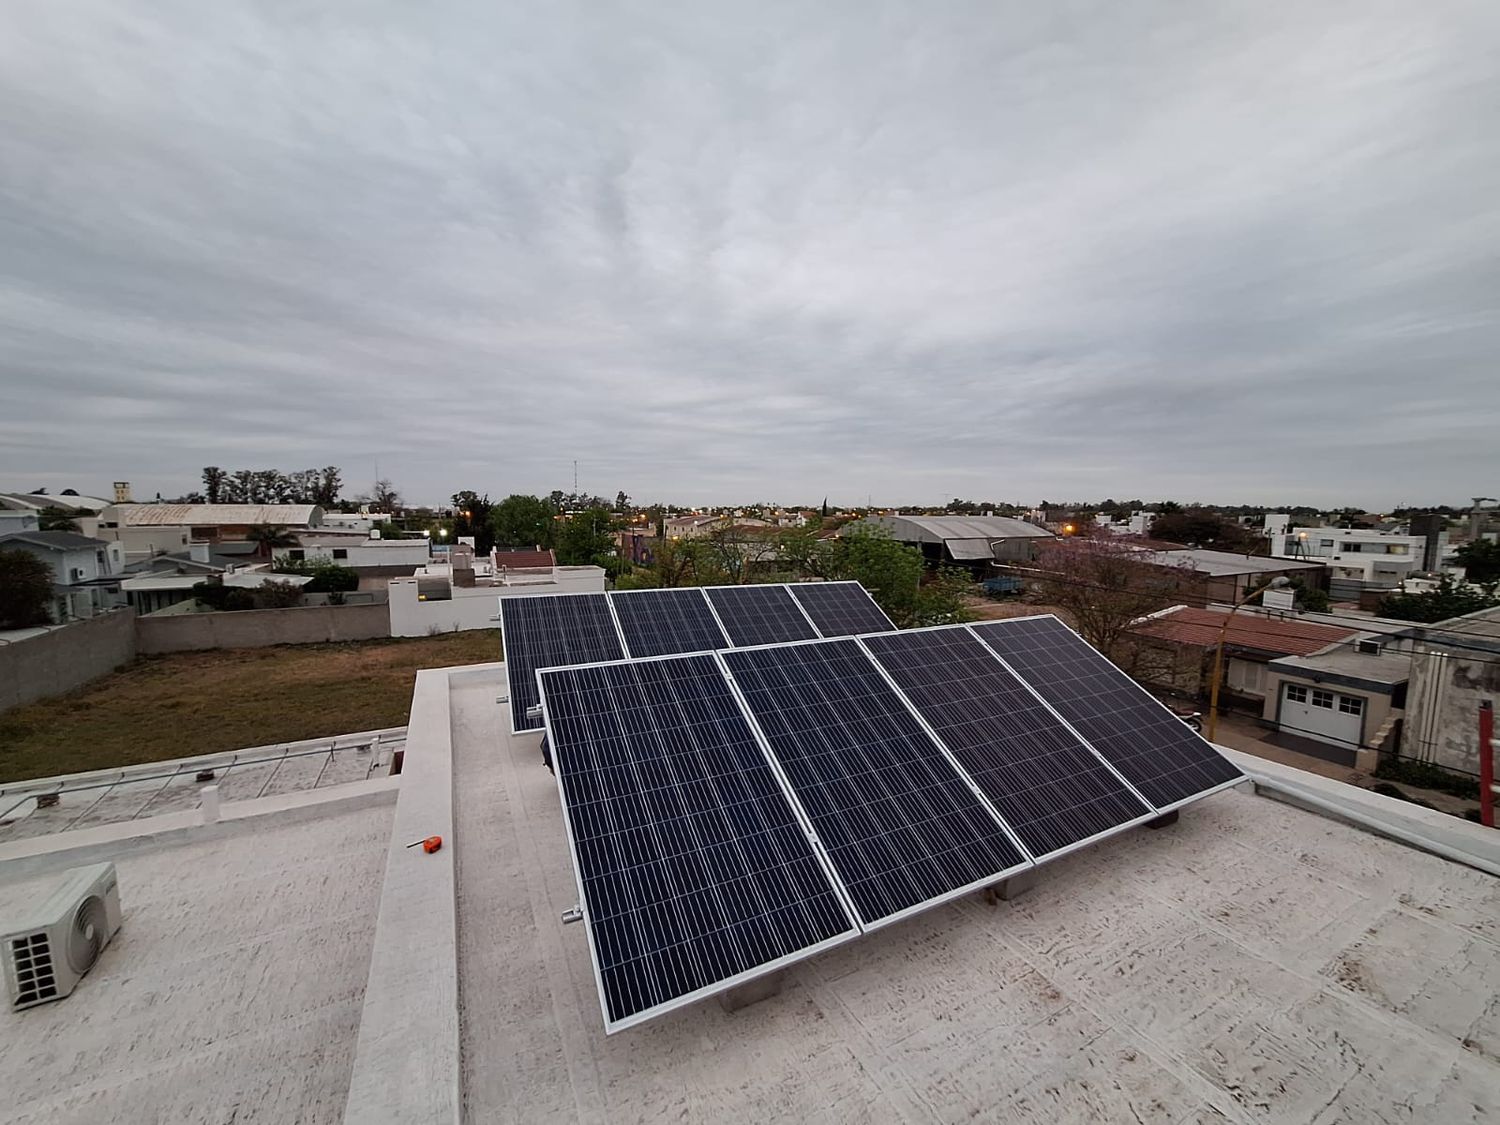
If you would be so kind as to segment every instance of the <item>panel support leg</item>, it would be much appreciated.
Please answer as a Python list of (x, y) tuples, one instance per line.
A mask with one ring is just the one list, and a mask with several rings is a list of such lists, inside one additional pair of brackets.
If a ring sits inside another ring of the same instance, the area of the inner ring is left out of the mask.
[(1018, 873), (985, 888), (983, 893), (988, 904), (996, 905), (999, 901), (1012, 901), (1036, 885), (1040, 877), (1039, 871), (1033, 868)]
[(719, 994), (718, 1001), (721, 1008), (725, 1011), (731, 1013), (781, 993), (785, 984), (786, 972), (776, 971), (737, 986)]
[(1180, 810), (1174, 810), (1158, 817), (1146, 823), (1146, 827), (1150, 829), (1155, 830), (1167, 827), (1178, 822)]

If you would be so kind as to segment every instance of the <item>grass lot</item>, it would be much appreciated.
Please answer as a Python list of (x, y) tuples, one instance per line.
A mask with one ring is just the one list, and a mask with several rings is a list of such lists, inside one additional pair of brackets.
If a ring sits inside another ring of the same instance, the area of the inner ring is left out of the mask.
[(141, 658), (132, 665), (69, 694), (0, 713), (0, 782), (105, 768), (406, 724), (416, 670), (499, 660), (499, 632), (489, 629), (417, 638), (186, 653)]

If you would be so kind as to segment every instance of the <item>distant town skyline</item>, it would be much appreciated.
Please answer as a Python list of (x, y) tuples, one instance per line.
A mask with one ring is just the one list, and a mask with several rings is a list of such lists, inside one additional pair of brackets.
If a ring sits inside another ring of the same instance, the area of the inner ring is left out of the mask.
[(709, 504), (767, 496), (931, 505), (956, 495), (1048, 498), (1117, 494), (1320, 506), (1458, 503), (1473, 492), (1498, 493), (1500, 306), (1500, 76), (1492, 62), (1500, 8), (1455, 0), (1420, 6), (1106, 4), (1081, 15), (1034, 3), (725, 5), (516, 9), (461, 0), (418, 6), (381, 2), (304, 18), (244, 0), (170, 6), (135, 0), (18, 0), (0, 56), (7, 120), (0, 132), (0, 478), (11, 487), (133, 479), (139, 496), (187, 492), (203, 465), (342, 466), (353, 491), (378, 470), (413, 500), (439, 501), (455, 488), (534, 493), (571, 487), (574, 458), (586, 490)]

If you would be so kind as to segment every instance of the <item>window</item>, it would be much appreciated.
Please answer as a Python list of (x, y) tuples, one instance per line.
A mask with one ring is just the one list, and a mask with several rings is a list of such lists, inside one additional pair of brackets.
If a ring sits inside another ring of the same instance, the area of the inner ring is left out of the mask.
[(1327, 548), (1332, 548), (1334, 545), (1334, 540), (1330, 539), (1320, 539), (1320, 547)]
[(1338, 710), (1343, 713), (1353, 715), (1362, 715), (1364, 702), (1363, 698), (1339, 695)]
[(1314, 689), (1311, 692), (1311, 702), (1313, 706), (1329, 709), (1333, 709), (1335, 700), (1335, 695), (1331, 692)]
[(1392, 544), (1387, 546), (1387, 553), (1395, 555), (1405, 555), (1409, 553), (1409, 544)]
[(1308, 698), (1308, 692), (1306, 688), (1300, 685), (1288, 684), (1286, 687), (1286, 696), (1289, 701), (1300, 703), (1306, 703)]
[(290, 549), (288, 552), (288, 558), (293, 561), (303, 561), (305, 557), (305, 552), (301, 549)]
[(348, 557), (348, 548), (333, 548), (332, 555), (335, 560), (346, 560)]

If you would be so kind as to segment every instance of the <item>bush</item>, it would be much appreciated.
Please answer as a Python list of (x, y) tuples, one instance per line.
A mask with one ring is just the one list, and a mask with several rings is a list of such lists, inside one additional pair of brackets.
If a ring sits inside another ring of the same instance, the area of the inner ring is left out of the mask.
[(329, 593), (354, 591), (358, 589), (359, 581), (357, 572), (352, 568), (338, 565), (326, 560), (303, 561), (279, 562), (274, 568), (275, 573), (312, 576), (312, 581), (301, 588), (303, 593)]
[(614, 582), (614, 589), (619, 590), (632, 590), (657, 588), (660, 584), (658, 576), (655, 571), (645, 568), (638, 568), (628, 573), (619, 575)]
[(271, 609), (296, 607), (302, 605), (303, 595), (303, 587), (296, 583), (287, 581), (266, 580), (256, 591), (255, 600), (261, 608)]
[(1421, 807), (1435, 810), (1436, 806), (1420, 798), (1410, 796), (1397, 787), (1388, 783), (1381, 783), (1372, 787), (1372, 791), (1378, 794), (1403, 800)]
[(1377, 766), (1372, 776), (1382, 780), (1403, 782), (1409, 785), (1443, 792), (1460, 798), (1477, 799), (1479, 794), (1478, 780), (1453, 773), (1431, 763), (1395, 756), (1383, 756)]
[(255, 599), (249, 590), (237, 587), (227, 587), (218, 581), (197, 583), (191, 590), (196, 600), (214, 611), (229, 611), (246, 610), (255, 608)]

